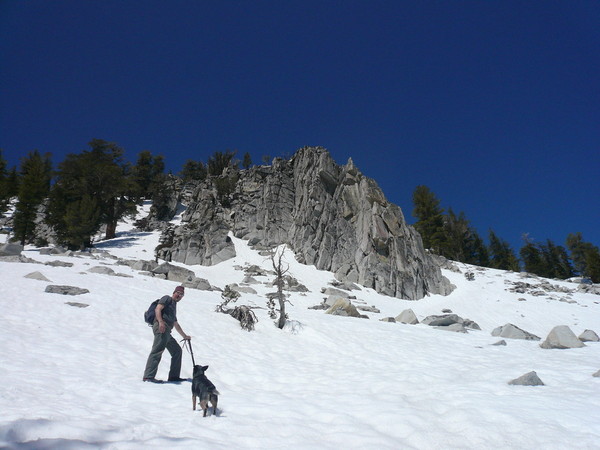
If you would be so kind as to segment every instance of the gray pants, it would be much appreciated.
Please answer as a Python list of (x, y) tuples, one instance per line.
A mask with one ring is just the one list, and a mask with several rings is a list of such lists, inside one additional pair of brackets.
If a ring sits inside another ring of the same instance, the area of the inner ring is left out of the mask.
[(175, 379), (180, 377), (182, 356), (182, 350), (176, 339), (171, 336), (172, 326), (167, 325), (165, 332), (161, 334), (158, 330), (160, 325), (155, 321), (152, 328), (154, 335), (154, 339), (152, 348), (147, 360), (146, 367), (144, 373), (144, 378), (155, 378), (162, 355), (166, 348), (171, 356), (171, 362), (169, 374), (169, 379)]

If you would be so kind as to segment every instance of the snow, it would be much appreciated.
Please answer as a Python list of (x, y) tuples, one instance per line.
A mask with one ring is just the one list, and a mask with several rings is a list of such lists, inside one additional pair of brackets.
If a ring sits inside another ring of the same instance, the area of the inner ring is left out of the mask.
[[(538, 342), (506, 339), (507, 346), (492, 346), (501, 339), (490, 334), (493, 329), (510, 322), (544, 339), (555, 325), (567, 325), (578, 335), (588, 328), (600, 333), (600, 296), (575, 292), (538, 296), (509, 292), (507, 281), (541, 282), (515, 273), (459, 265), (463, 273), (443, 272), (458, 288), (448, 297), (434, 295), (414, 302), (382, 296), (367, 288), (352, 292), (360, 302), (378, 307), (381, 313), (367, 313), (369, 320), (327, 315), (321, 310), (307, 309), (323, 300), (320, 290), (334, 280), (332, 274), (296, 262), (288, 250), (286, 258), (291, 274), (310, 289), (308, 293), (292, 293), (288, 307), (290, 322), (284, 331), (276, 328), (267, 313), (265, 294), (275, 289), (264, 284), (251, 285), (259, 294), (243, 294), (237, 303), (254, 306), (259, 321), (254, 332), (245, 332), (231, 316), (215, 312), (221, 293), (188, 289), (177, 310), (182, 330), (191, 335), (196, 363), (210, 365), (206, 374), (220, 391), (220, 415), (203, 418), (201, 411), (192, 411), (190, 383), (159, 385), (141, 382), (153, 332), (143, 321), (143, 313), (152, 300), (172, 292), (177, 283), (146, 276), (99, 254), (40, 255), (39, 249), (27, 247), (23, 254), (40, 263), (57, 260), (74, 263), (71, 268), (0, 261), (0, 303), (3, 315), (0, 337), (4, 349), (0, 354), (0, 447), (82, 449), (192, 448), (395, 449), (535, 449), (600, 448), (600, 379), (591, 376), (600, 369), (600, 343), (590, 342), (580, 349), (544, 350)], [(234, 238), (237, 257), (213, 267), (189, 266), (198, 276), (221, 288), (230, 283), (241, 283), (245, 273), (238, 268), (252, 263), (271, 270), (271, 261), (248, 247), (244, 241)], [(119, 258), (152, 260), (159, 235), (134, 231), (131, 221), (119, 225), (117, 239), (99, 242), (97, 247)], [(445, 308), (480, 324), (482, 331), (472, 330), (467, 334), (449, 332), (427, 326), (383, 322), (378, 319), (398, 314), (411, 307), (420, 320)], [(88, 289), (90, 293), (71, 297), (43, 292), (48, 284), (70, 285)], [(538, 387), (510, 386), (508, 382), (534, 369), (546, 385)], [(107, 266), (129, 278), (87, 272), (94, 266)], [(182, 376), (191, 378), (192, 360), (184, 349)], [(157, 377), (166, 379), (170, 357), (165, 351)], [(52, 283), (24, 278), (35, 270), (43, 273)], [(550, 283), (574, 289), (578, 284), (550, 279)], [(90, 305), (84, 309), (65, 304), (74, 301)], [(475, 281), (465, 280), (464, 271), (474, 271)], [(558, 301), (568, 296), (574, 303)]]

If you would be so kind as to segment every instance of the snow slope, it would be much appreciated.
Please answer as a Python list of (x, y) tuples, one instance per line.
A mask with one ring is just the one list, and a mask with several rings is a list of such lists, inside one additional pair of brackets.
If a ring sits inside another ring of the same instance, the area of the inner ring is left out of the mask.
[[(231, 316), (214, 312), (221, 293), (188, 289), (177, 310), (182, 329), (191, 335), (196, 362), (210, 365), (207, 374), (220, 391), (220, 415), (203, 418), (201, 412), (192, 411), (190, 383), (156, 385), (140, 381), (153, 335), (142, 319), (143, 312), (156, 297), (171, 293), (176, 283), (140, 274), (114, 259), (93, 254), (46, 256), (29, 247), (23, 254), (39, 263), (0, 262), (0, 303), (2, 312), (0, 367), (0, 448), (120, 449), (159, 448), (247, 449), (252, 448), (337, 449), (341, 448), (382, 449), (535, 449), (600, 448), (600, 379), (591, 376), (600, 369), (600, 343), (588, 343), (581, 349), (543, 350), (538, 342), (507, 339), (507, 346), (491, 346), (500, 339), (490, 335), (492, 329), (510, 322), (544, 339), (555, 325), (568, 325), (578, 335), (588, 328), (600, 333), (600, 296), (582, 293), (538, 295), (509, 293), (510, 282), (540, 283), (539, 279), (524, 279), (518, 274), (461, 265), (461, 269), (475, 272), (475, 281), (467, 281), (463, 273), (443, 272), (458, 287), (449, 297), (433, 296), (414, 302), (382, 296), (367, 288), (352, 292), (358, 302), (376, 306), (381, 313), (367, 313), (369, 320), (327, 315), (308, 308), (323, 301), (320, 290), (333, 280), (332, 274), (296, 263), (288, 251), (289, 272), (311, 290), (308, 294), (293, 293), (288, 310), (291, 322), (285, 330), (277, 329), (266, 313), (265, 294), (275, 289), (263, 283), (252, 286), (258, 294), (243, 294), (236, 304), (254, 305), (259, 321), (254, 332), (245, 332)], [(270, 269), (270, 261), (249, 248), (244, 241), (234, 239), (238, 257), (213, 267), (188, 267), (217, 287), (241, 282), (245, 274), (238, 268), (252, 263)], [(382, 322), (381, 318), (397, 315), (409, 307), (421, 318), (448, 309), (479, 324), (483, 330), (460, 334), (425, 326)], [(121, 258), (151, 260), (159, 235), (137, 232), (126, 222), (115, 240), (100, 242), (97, 247)], [(90, 293), (71, 297), (43, 292), (48, 284), (70, 285), (88, 289)], [(547, 386), (529, 387), (507, 385), (508, 381), (534, 370)], [(110, 276), (88, 272), (94, 266), (106, 266), (125, 276)], [(184, 352), (182, 376), (191, 377), (191, 356)], [(166, 351), (157, 377), (167, 378), (169, 356)], [(24, 278), (35, 270), (41, 272), (50, 282)], [(51, 261), (73, 262), (73, 267), (54, 267), (42, 264)], [(551, 280), (553, 284), (575, 289), (576, 284)], [(81, 309), (65, 302), (80, 302), (90, 306)]]

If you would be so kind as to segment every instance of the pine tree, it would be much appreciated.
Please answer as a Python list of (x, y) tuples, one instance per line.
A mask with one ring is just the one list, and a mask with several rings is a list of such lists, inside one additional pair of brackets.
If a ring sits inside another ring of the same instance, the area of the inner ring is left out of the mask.
[(533, 242), (529, 238), (525, 238), (525, 245), (520, 250), (520, 256), (524, 266), (524, 271), (541, 276), (548, 277), (548, 271), (544, 256), (538, 245)]
[[(51, 192), (48, 214), (48, 222), (53, 225), (59, 236), (66, 236), (71, 234), (70, 228), (76, 225), (64, 218), (70, 203), (78, 203), (80, 211), (84, 206), (87, 210), (91, 204), (89, 200), (82, 202), (85, 196), (93, 199), (97, 212), (87, 214), (85, 230), (91, 230), (91, 234), (84, 242), (91, 242), (91, 235), (97, 232), (102, 224), (106, 225), (105, 239), (115, 238), (117, 222), (124, 217), (135, 212), (137, 203), (139, 199), (137, 186), (131, 175), (130, 167), (123, 159), (123, 150), (115, 144), (94, 138), (89, 144), (91, 150), (85, 151), (80, 154), (69, 154), (59, 166), (57, 181)], [(89, 223), (90, 218), (95, 218), (96, 222), (93, 227)]]
[(483, 267), (489, 267), (490, 263), (489, 252), (483, 240), (476, 231), (475, 229), (471, 228), (465, 244), (465, 259), (463, 262)]
[(207, 175), (207, 169), (204, 164), (200, 161), (194, 161), (188, 159), (184, 165), (179, 175), (183, 180), (185, 182), (194, 181), (192, 180), (200, 181), (206, 179)]
[(8, 184), (8, 180), (7, 161), (3, 158), (2, 153), (2, 149), (0, 149), (0, 216), (7, 210), (8, 202), (10, 198), (8, 194), (9, 189)]
[(91, 236), (97, 231), (100, 214), (100, 209), (95, 199), (88, 194), (84, 194), (81, 198), (67, 205), (64, 217), (65, 225), (65, 230), (62, 236), (65, 243), (72, 249), (84, 250), (92, 245)]
[(587, 274), (593, 283), (600, 283), (600, 252), (598, 248), (594, 246), (586, 252), (586, 264)]
[(232, 161), (237, 151), (231, 151), (227, 150), (226, 152), (222, 152), (216, 151), (208, 160), (208, 174), (211, 176), (218, 176), (222, 175), (224, 169), (230, 167), (236, 167), (236, 164)]
[(133, 167), (132, 172), (133, 179), (139, 187), (139, 192), (141, 198), (151, 199), (155, 191), (164, 181), (164, 167), (165, 169), (164, 159), (161, 155), (154, 157), (150, 151), (145, 150), (139, 153), (136, 165)]
[(413, 193), (413, 201), (414, 207), (412, 215), (419, 220), (414, 225), (415, 229), (419, 232), (422, 237), (424, 248), (433, 250), (435, 253), (440, 254), (447, 249), (448, 239), (445, 228), (445, 223), (443, 213), (443, 209), (439, 207), (440, 202), (432, 191), (427, 186), (419, 185)]
[(489, 235), (489, 241), (490, 267), (505, 270), (520, 271), (519, 262), (514, 252), (508, 243), (499, 237), (490, 228)]
[(251, 156), (248, 151), (244, 155), (242, 165), (243, 168), (247, 170), (248, 169), (252, 166), (252, 161)]
[(29, 153), (28, 157), (22, 159), (21, 166), (21, 172), (18, 199), (15, 211), (13, 228), (15, 237), (20, 241), (21, 245), (31, 241), (34, 236), (35, 228), (35, 222), (37, 215), (39, 206), (47, 196), (50, 189), (51, 173), (52, 168), (49, 153), (42, 157), (36, 149), (35, 151)]
[(586, 256), (587, 252), (593, 247), (592, 244), (585, 242), (581, 232), (576, 233), (572, 233), (567, 236), (566, 243), (567, 247), (570, 252), (570, 257), (573, 263), (574, 271), (580, 275), (585, 275), (587, 266)]
[(592, 244), (583, 240), (582, 233), (578, 232), (576, 233), (572, 233), (567, 236), (566, 245), (570, 252), (570, 258), (573, 262), (574, 272), (582, 276), (591, 278), (593, 282), (600, 282), (600, 252), (598, 248)]

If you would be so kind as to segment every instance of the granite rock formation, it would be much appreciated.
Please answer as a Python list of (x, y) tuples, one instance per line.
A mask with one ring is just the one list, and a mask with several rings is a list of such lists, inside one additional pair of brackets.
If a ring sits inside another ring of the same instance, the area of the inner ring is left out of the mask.
[(380, 293), (405, 299), (417, 300), (429, 294), (449, 294), (455, 287), (442, 275), (439, 267), (423, 247), (420, 235), (405, 222), (401, 209), (387, 200), (375, 181), (363, 175), (354, 165), (351, 158), (345, 166), (338, 166), (324, 148), (307, 147), (301, 149), (289, 160), (276, 158), (271, 166), (259, 166), (243, 171), (228, 169), (219, 177), (198, 182), (193, 192), (182, 201), (187, 207), (182, 217), (182, 226), (166, 231), (156, 257), (188, 264), (213, 265), (235, 256), (235, 250), (228, 233), (247, 240), (254, 248), (267, 249), (280, 244), (288, 244), (300, 262), (333, 272), (338, 280), (355, 283), (374, 289)]

